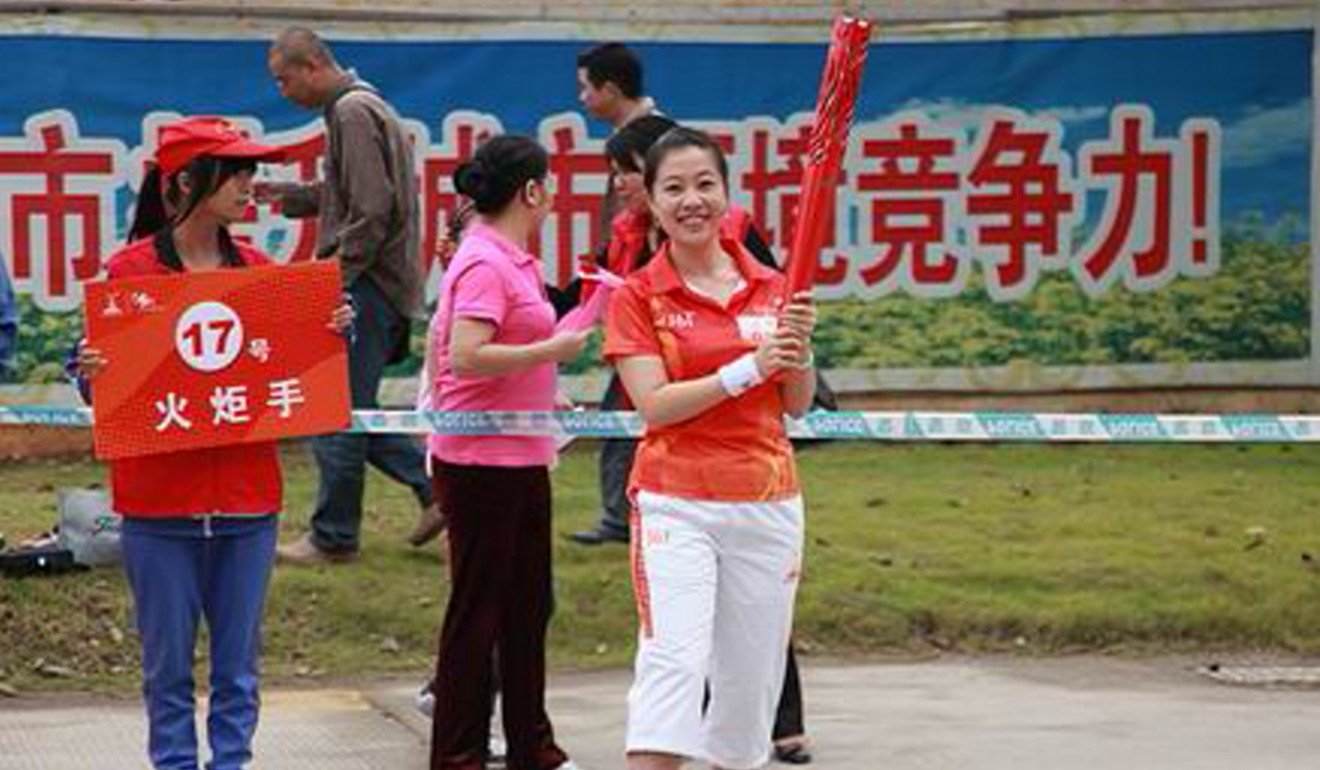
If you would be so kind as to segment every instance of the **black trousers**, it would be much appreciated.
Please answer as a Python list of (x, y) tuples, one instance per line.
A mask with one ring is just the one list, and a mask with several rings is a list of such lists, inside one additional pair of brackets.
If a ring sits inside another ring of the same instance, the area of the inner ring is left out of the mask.
[(451, 592), (442, 628), (435, 680), (436, 704), (433, 717), (431, 759), (432, 770), (479, 770), (484, 766), (493, 679), (492, 653), (498, 648), (504, 731), (508, 746), (508, 770), (553, 770), (568, 758), (556, 744), (545, 704), (545, 636), (551, 612), (551, 501), (548, 471), (545, 467), (517, 468), (454, 465), (435, 461), (435, 489), (442, 509), (449, 515)]
[[(599, 527), (601, 531), (627, 538), (630, 533), (631, 503), (627, 495), (627, 487), (639, 441), (629, 438), (608, 438), (601, 441), (599, 460), (599, 476), (601, 503)], [(617, 374), (612, 374), (600, 406), (602, 411), (617, 411), (629, 409), (624, 388)]]
[(775, 722), (772, 733), (773, 740), (805, 735), (804, 708), (800, 678), (794, 650), (791, 641), (787, 653), (787, 662), (783, 686), (777, 708)]

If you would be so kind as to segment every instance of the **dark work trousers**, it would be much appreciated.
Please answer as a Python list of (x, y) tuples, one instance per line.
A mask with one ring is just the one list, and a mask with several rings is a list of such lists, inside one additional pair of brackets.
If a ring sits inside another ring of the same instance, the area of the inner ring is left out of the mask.
[(777, 740), (805, 735), (804, 716), (804, 707), (798, 667), (792, 643), (790, 642), (788, 650), (784, 681), (776, 713), (775, 722), (772, 733), (772, 739)]
[(492, 684), (492, 653), (498, 648), (503, 717), (508, 770), (553, 770), (568, 759), (554, 742), (553, 730), (545, 708), (545, 638), (551, 611), (551, 495), (548, 471), (545, 467), (512, 468), (454, 465), (435, 460), (435, 493), (449, 518), (451, 592), (442, 628), (435, 680), (436, 704), (433, 717), (431, 759), (432, 770), (478, 770), (484, 766)]
[[(602, 508), (598, 530), (627, 540), (630, 530), (629, 526), (631, 506), (627, 492), (628, 483), (639, 441), (629, 438), (607, 438), (602, 440), (599, 459), (599, 477)], [(602, 411), (616, 411), (630, 409), (622, 383), (616, 374), (612, 375), (600, 406)]]
[[(431, 505), (432, 493), (424, 467), (424, 456), (418, 442), (411, 436), (400, 434), (363, 434), (335, 433), (312, 438), (312, 445), (319, 472), (319, 486), (311, 524), (311, 540), (318, 548), (327, 552), (349, 552), (358, 550), (366, 469), (368, 462), (392, 479), (410, 487), (422, 508)], [(376, 285), (367, 277), (359, 277), (349, 289), (356, 311), (353, 336), (348, 349), (348, 363), (352, 405), (354, 409), (378, 409), (378, 391), (384, 368), (392, 359), (396, 346), (408, 335), (409, 319), (396, 310)]]

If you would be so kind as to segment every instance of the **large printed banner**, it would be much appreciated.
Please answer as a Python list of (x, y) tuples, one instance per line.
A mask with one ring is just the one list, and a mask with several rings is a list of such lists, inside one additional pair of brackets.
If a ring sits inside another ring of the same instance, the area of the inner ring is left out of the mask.
[(338, 265), (330, 261), (290, 267), (272, 266), (181, 275), (149, 276), (89, 282), (86, 295), (87, 343), (103, 351), (108, 363), (94, 385), (94, 443), (97, 457), (104, 459), (332, 432), (348, 427), (350, 418), (345, 340), (327, 327), (332, 311), (343, 301)]
[[(1317, 383), (1310, 250), (1313, 132), (1312, 16), (1274, 14), (1223, 29), (1181, 21), (1167, 29), (1056, 30), (1003, 38), (877, 39), (873, 42), (822, 264), (818, 359), (830, 368), (863, 370), (876, 387), (908, 389), (1064, 389), (1093, 387)], [(310, 180), (319, 175), (323, 144), (320, 117), (282, 102), (265, 70), (266, 39), (164, 39), (42, 35), (2, 37), (9, 74), (0, 103), (0, 250), (31, 313), (72, 311), (126, 228), (128, 210), (161, 123), (180, 114), (223, 114), (262, 140), (295, 148), (290, 163), (262, 171), (268, 178)], [(484, 137), (506, 130), (536, 135), (550, 151), (556, 204), (537, 241), (549, 282), (570, 281), (578, 255), (598, 248), (604, 236), (599, 213), (608, 171), (602, 153), (608, 127), (585, 116), (575, 102), (575, 55), (587, 41), (344, 40), (334, 40), (338, 57), (380, 88), (399, 109), (416, 146), (423, 242), (431, 293), (439, 277), (431, 250), (455, 201), (450, 174)], [(824, 52), (824, 44), (673, 42), (637, 43), (646, 67), (646, 88), (666, 113), (719, 135), (729, 152), (733, 199), (754, 213), (782, 257), (791, 241), (805, 141)], [(316, 225), (255, 205), (236, 232), (284, 262), (311, 259)]]

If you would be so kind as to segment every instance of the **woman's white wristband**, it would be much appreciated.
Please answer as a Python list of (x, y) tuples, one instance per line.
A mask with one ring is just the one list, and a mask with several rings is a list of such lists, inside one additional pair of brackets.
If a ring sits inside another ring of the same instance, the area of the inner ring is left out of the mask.
[(762, 383), (763, 379), (757, 367), (754, 353), (747, 353), (717, 370), (722, 387), (730, 397), (736, 397), (750, 389)]

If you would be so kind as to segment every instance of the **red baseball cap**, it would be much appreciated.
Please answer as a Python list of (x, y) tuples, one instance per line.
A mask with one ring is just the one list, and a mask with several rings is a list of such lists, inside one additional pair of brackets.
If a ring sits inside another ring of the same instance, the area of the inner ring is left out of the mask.
[(278, 147), (254, 143), (230, 121), (217, 117), (191, 117), (163, 125), (159, 133), (159, 145), (156, 151), (156, 161), (162, 173), (168, 178), (196, 158), (204, 156), (251, 159), (257, 161), (277, 161), (285, 158), (285, 151)]

